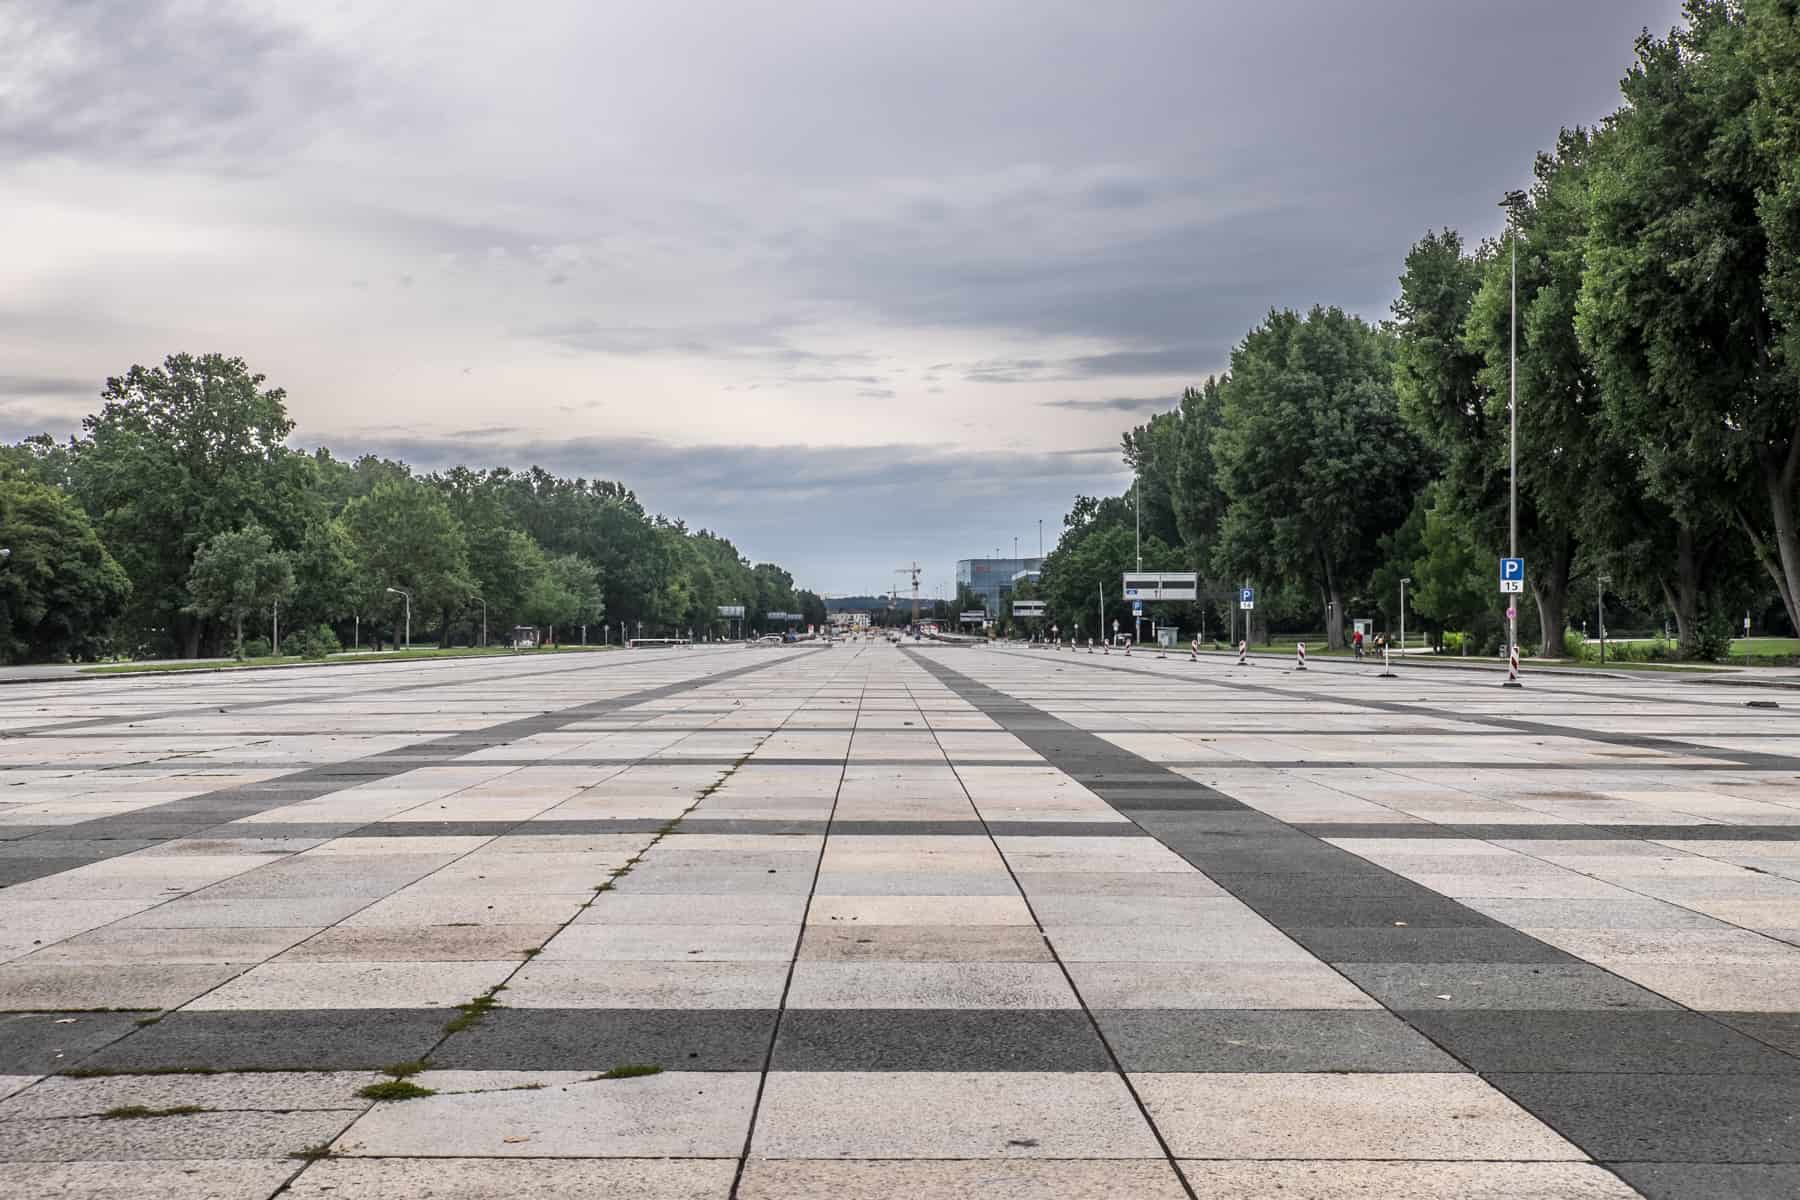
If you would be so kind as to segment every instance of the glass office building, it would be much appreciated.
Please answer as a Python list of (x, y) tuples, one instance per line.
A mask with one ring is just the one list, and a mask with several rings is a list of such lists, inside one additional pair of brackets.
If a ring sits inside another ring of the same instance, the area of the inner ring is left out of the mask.
[(1035, 576), (1041, 569), (1042, 559), (1037, 557), (1024, 558), (977, 558), (957, 561), (956, 579), (960, 589), (965, 588), (981, 597), (981, 602), (991, 619), (1003, 615), (1003, 605), (1015, 586), (1015, 576)]

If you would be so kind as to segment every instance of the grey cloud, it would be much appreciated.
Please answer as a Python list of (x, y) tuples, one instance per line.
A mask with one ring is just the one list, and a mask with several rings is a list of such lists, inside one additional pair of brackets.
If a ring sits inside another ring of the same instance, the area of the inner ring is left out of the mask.
[(0, 402), (17, 398), (73, 397), (94, 398), (101, 390), (95, 381), (55, 376), (13, 375), (0, 375)]
[(894, 399), (897, 395), (896, 390), (885, 388), (864, 388), (857, 391), (857, 397), (875, 399)]
[(0, 43), (8, 46), (8, 89), (0, 109), (0, 147), (9, 157), (68, 156), (82, 159), (181, 162), (237, 173), (253, 173), (273, 166), (281, 152), (307, 141), (329, 115), (352, 99), (358, 65), (322, 47), (291, 26), (234, 7), (163, 0), (17, 0), (0, 12)]
[(1152, 409), (1171, 409), (1176, 402), (1175, 397), (1121, 397), (1090, 399), (1072, 398), (1039, 402), (1044, 406), (1084, 411), (1137, 412)]

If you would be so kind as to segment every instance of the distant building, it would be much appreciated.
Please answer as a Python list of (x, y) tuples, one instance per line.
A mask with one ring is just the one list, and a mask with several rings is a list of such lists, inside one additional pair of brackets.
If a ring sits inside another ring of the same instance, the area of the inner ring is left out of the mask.
[(965, 588), (978, 596), (991, 619), (1004, 615), (1003, 605), (1017, 583), (1036, 576), (1041, 569), (1042, 558), (976, 558), (957, 561), (956, 579), (960, 589)]

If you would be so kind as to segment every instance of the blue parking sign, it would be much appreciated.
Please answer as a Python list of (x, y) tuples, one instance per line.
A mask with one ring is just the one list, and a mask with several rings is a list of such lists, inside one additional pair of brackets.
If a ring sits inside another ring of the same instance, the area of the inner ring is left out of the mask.
[(1524, 558), (1501, 558), (1499, 562), (1499, 583), (1501, 593), (1522, 593), (1524, 589), (1525, 567)]

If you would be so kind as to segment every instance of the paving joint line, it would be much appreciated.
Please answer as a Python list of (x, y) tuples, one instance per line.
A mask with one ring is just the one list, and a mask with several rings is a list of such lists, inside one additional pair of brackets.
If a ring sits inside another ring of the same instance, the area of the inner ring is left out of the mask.
[[(742, 1147), (727, 1195), (728, 1200), (737, 1200), (749, 1161), (760, 1110), (780, 1035), (782, 1021), (788, 1009), (788, 1000), (808, 926), (807, 921), (816, 892), (826, 850), (830, 840), (830, 828), (840, 802), (849, 762), (850, 745), (846, 745), (845, 760), (820, 842), (805, 906), (790, 956), (755, 1091)], [(853, 664), (864, 654), (866, 647), (860, 647), (845, 666)], [(857, 720), (860, 721), (861, 698), (866, 692), (866, 687), (858, 697)], [(827, 685), (844, 672), (840, 669), (827, 679)], [(851, 739), (853, 745), (855, 732), (853, 726)]]

